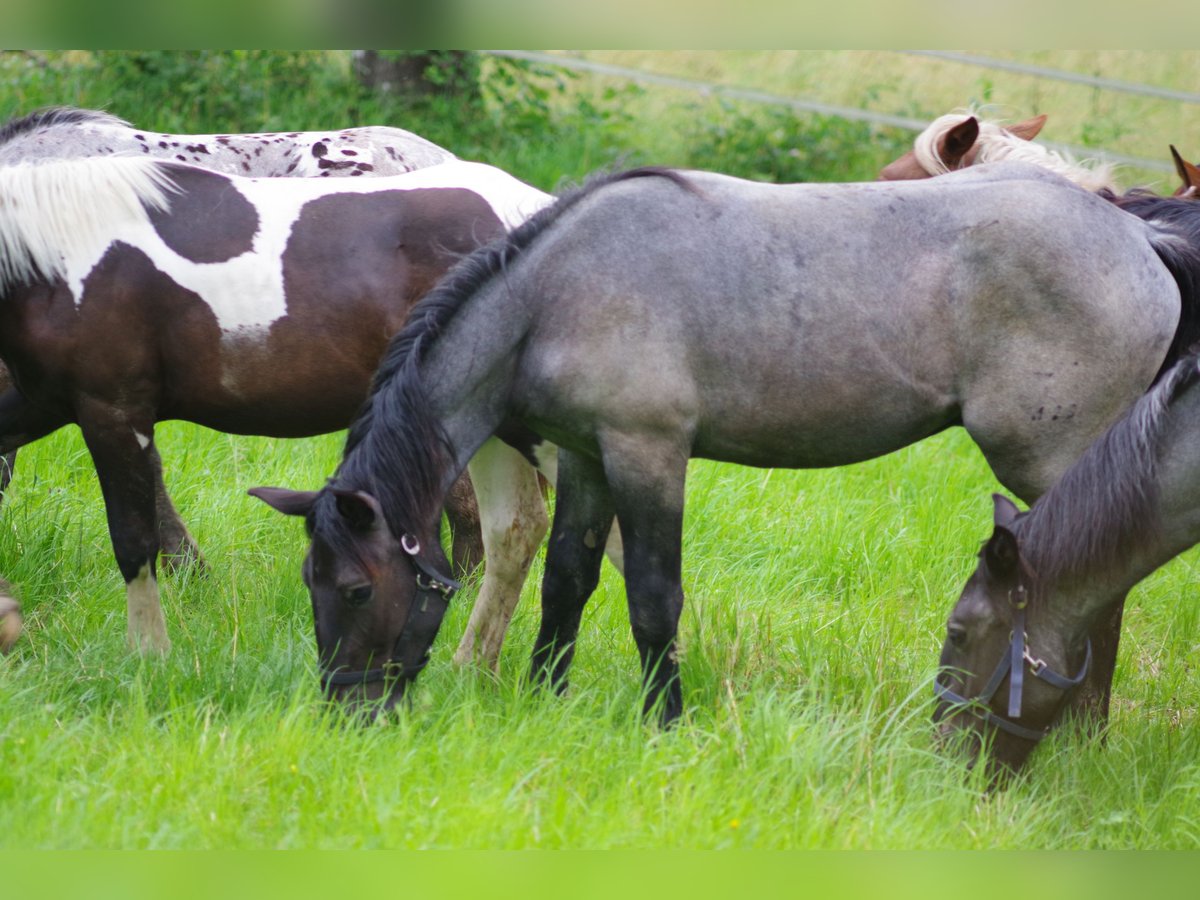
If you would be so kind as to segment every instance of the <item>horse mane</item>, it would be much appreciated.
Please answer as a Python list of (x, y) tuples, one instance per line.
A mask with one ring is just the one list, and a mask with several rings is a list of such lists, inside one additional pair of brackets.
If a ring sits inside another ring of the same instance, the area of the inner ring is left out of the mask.
[(142, 158), (101, 157), (24, 163), (0, 167), (0, 292), (40, 276), (48, 279), (65, 274), (65, 258), (74, 249), (107, 244), (117, 223), (148, 221), (147, 207), (164, 211), (168, 206), (167, 193), (175, 188), (164, 162)]
[(0, 146), (32, 132), (62, 126), (95, 123), (109, 126), (131, 128), (131, 123), (103, 111), (82, 109), (68, 106), (51, 106), (38, 109), (24, 116), (12, 119), (0, 127)]
[(654, 166), (591, 176), (583, 185), (569, 190), (509, 233), (474, 251), (459, 261), (411, 311), (404, 327), (392, 338), (373, 379), (371, 390), (348, 433), (341, 464), (331, 483), (336, 488), (366, 489), (378, 498), (390, 528), (395, 535), (417, 534), (440, 513), (442, 485), (456, 456), (442, 425), (430, 414), (427, 394), (419, 370), (429, 348), (457, 313), (488, 280), (505, 270), (531, 243), (569, 210), (608, 185), (642, 177), (664, 177), (688, 190), (699, 191), (683, 174)]
[(1083, 455), (1013, 526), (1042, 589), (1111, 568), (1128, 553), (1150, 546), (1159, 531), (1159, 493), (1157, 476), (1168, 409), (1177, 398), (1200, 382), (1200, 352), (1195, 347), (1178, 363)]
[(979, 124), (978, 149), (975, 163), (1009, 161), (1030, 163), (1065, 177), (1074, 183), (1090, 191), (1105, 189), (1116, 190), (1112, 165), (1093, 160), (1077, 161), (1068, 155), (1009, 133), (999, 122), (982, 119), (971, 109), (954, 112), (935, 119), (914, 141), (914, 155), (919, 165), (932, 176), (950, 172), (949, 166), (938, 156), (937, 149), (939, 142), (949, 130), (960, 124), (968, 117), (975, 116)]
[(1171, 197), (1162, 197), (1145, 190), (1133, 190), (1121, 196), (1103, 189), (1099, 195), (1121, 209), (1145, 221), (1153, 230), (1152, 246), (1177, 283), (1181, 297), (1180, 319), (1171, 345), (1156, 380), (1175, 364), (1185, 352), (1200, 340), (1200, 204), (1194, 200)]

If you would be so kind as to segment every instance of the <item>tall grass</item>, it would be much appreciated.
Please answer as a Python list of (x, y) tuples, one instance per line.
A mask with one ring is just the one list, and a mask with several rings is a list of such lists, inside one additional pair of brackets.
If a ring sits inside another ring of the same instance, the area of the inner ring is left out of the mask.
[[(988, 529), (993, 481), (972, 443), (957, 429), (871, 463), (824, 471), (767, 471), (693, 461), (687, 495), (681, 647), (686, 716), (664, 733), (641, 722), (637, 663), (619, 578), (608, 566), (584, 617), (569, 693), (561, 698), (531, 694), (519, 684), (537, 628), (538, 560), (515, 617), (498, 676), (449, 663), (477, 586), (456, 598), (408, 709), (376, 727), (351, 727), (323, 705), (318, 692), (309, 601), (298, 576), (304, 541), (300, 527), (244, 494), (253, 484), (319, 485), (337, 463), (340, 435), (293, 442), (231, 437), (170, 422), (157, 429), (170, 487), (208, 557), (209, 573), (184, 572), (161, 582), (174, 652), (163, 660), (134, 658), (124, 648), (124, 589), (112, 557), (96, 480), (77, 430), (70, 427), (24, 450), (0, 515), (0, 570), (21, 587), (28, 632), (0, 666), (0, 845), (7, 847), (740, 847), (789, 848), (1192, 847), (1200, 836), (1196, 680), (1189, 671), (1200, 615), (1189, 591), (1196, 554), (1187, 554), (1146, 581), (1129, 599), (1111, 732), (1104, 747), (1065, 730), (1040, 747), (1028, 774), (1006, 791), (989, 795), (956, 758), (934, 752), (929, 725), (931, 683), (946, 614)], [(571, 86), (542, 96), (550, 141), (516, 147), (477, 123), (460, 124), (470, 147), (500, 147), (490, 160), (542, 185), (663, 135), (630, 112), (638, 97), (616, 98), (617, 108), (570, 106)], [(266, 120), (241, 107), (235, 123), (172, 116), (172, 106), (110, 109), (146, 125), (204, 130), (313, 127), (346, 121), (345, 80), (318, 57), (312, 81), (281, 102), (278, 86), (264, 87)], [(0, 99), (22, 106), (164, 92), (157, 78), (103, 77), (90, 60), (63, 58), (37, 82), (10, 82)], [(436, 134), (415, 108), (405, 124), (467, 155), (448, 133)], [(720, 143), (714, 118), (688, 125), (733, 152), (738, 138)], [(616, 135), (573, 134), (581, 115)], [(871, 164), (847, 143), (843, 155), (862, 170)], [(533, 134), (535, 117), (511, 131)], [(238, 57), (250, 72), (265, 61)], [(490, 114), (504, 125), (503, 101)]]

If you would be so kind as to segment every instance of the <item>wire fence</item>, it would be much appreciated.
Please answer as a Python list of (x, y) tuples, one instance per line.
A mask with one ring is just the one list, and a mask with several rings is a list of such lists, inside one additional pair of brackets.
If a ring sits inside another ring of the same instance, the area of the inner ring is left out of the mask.
[[(660, 86), (692, 91), (704, 95), (790, 108), (796, 111), (814, 113), (918, 132), (923, 131), (930, 121), (821, 102), (813, 99), (783, 96), (761, 91), (537, 51), (513, 50), (488, 50), (491, 55), (560, 67), (567, 70), (623, 79), (639, 84)], [(1180, 102), (1200, 104), (1200, 94), (1184, 92), (996, 59), (946, 51), (903, 51), (909, 54), (1082, 84), (1097, 88)], [(1088, 158), (1160, 172), (1173, 172), (1172, 165), (1162, 160), (1051, 141), (1041, 141), (1046, 147), (1079, 158)]]

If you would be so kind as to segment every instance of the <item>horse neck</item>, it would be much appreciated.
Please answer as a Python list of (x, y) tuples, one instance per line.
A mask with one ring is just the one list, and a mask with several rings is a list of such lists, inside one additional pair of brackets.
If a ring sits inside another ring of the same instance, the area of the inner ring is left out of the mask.
[(522, 308), (503, 309), (504, 292), (487, 283), (475, 290), (449, 320), (431, 329), (415, 344), (403, 341), (409, 328), (417, 327), (424, 312), (419, 304), (414, 310), (408, 327), (398, 335), (376, 378), (380, 380), (363, 417), (351, 427), (346, 454), (335, 480), (342, 487), (367, 490), (377, 495), (392, 531), (417, 535), (423, 540), (437, 537), (436, 523), (451, 487), (472, 457), (508, 416), (507, 402), (517, 367), (519, 346), (528, 328)]

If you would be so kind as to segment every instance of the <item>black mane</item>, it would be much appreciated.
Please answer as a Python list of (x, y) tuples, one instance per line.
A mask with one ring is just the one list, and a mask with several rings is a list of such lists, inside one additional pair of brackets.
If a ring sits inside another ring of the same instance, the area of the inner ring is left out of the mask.
[(19, 118), (11, 119), (0, 128), (0, 146), (26, 134), (39, 130), (60, 126), (94, 122), (131, 127), (128, 122), (102, 111), (82, 109), (64, 106), (53, 106), (40, 109)]
[(1120, 197), (1105, 189), (1098, 194), (1122, 210), (1136, 216), (1154, 227), (1157, 234), (1152, 246), (1177, 283), (1181, 294), (1181, 310), (1179, 323), (1165, 359), (1155, 379), (1156, 383), (1191, 348), (1200, 340), (1200, 202), (1171, 197), (1162, 197), (1144, 190), (1133, 190)]
[(1013, 526), (1023, 550), (1043, 587), (1106, 570), (1131, 551), (1150, 546), (1160, 530), (1159, 497), (1157, 475), (1168, 408), (1177, 398), (1200, 382), (1200, 352), (1194, 347), (1072, 466)]
[(374, 378), (370, 394), (348, 432), (343, 459), (332, 481), (334, 487), (366, 490), (378, 498), (394, 536), (407, 533), (419, 536), (440, 513), (442, 484), (456, 457), (441, 423), (432, 416), (419, 368), (430, 346), (456, 314), (486, 281), (505, 269), (527, 247), (569, 209), (607, 185), (634, 178), (653, 176), (668, 178), (688, 190), (696, 189), (683, 175), (665, 168), (646, 167), (591, 177), (584, 185), (569, 191), (508, 234), (464, 257), (412, 310), (405, 326), (392, 339)]

